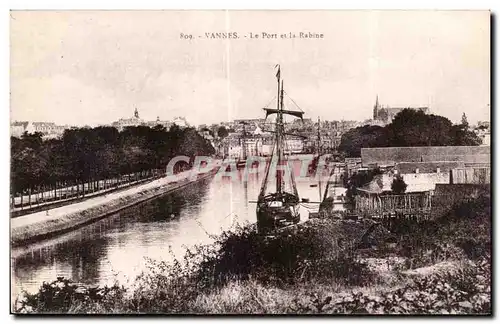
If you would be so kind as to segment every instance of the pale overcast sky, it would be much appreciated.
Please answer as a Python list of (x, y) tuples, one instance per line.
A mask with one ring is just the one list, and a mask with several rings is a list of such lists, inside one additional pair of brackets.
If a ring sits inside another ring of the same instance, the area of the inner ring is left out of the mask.
[[(27, 12), (13, 11), (11, 17), (11, 120), (52, 121), (59, 124), (92, 125), (110, 123), (120, 118), (131, 117), (136, 106), (144, 120), (169, 120), (176, 116), (185, 116), (191, 124), (211, 123), (241, 118), (261, 118), (262, 109), (276, 94), (275, 64), (281, 64), (286, 91), (311, 118), (362, 120), (370, 118), (377, 93), (382, 104), (392, 106), (429, 106), (432, 112), (458, 122), (464, 111), (471, 122), (490, 119), (490, 12), (470, 11), (246, 11), (67, 11), (59, 12), (35, 11)], [(311, 32), (324, 34), (324, 39), (248, 39), (250, 31), (255, 34)], [(239, 39), (205, 39), (205, 32), (238, 32)], [(195, 35), (193, 40), (180, 39), (180, 33)]]

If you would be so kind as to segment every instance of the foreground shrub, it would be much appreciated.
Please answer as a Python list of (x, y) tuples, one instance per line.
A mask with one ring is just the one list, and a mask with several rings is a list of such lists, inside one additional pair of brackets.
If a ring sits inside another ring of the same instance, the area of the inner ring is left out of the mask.
[(342, 223), (322, 222), (318, 220), (318, 224), (311, 223), (283, 230), (273, 236), (264, 236), (258, 233), (253, 226), (239, 227), (234, 231), (226, 232), (217, 238), (215, 243), (218, 248), (215, 253), (202, 260), (198, 272), (201, 281), (210, 282), (216, 285), (222, 285), (230, 279), (246, 280), (251, 278), (265, 284), (290, 284), (310, 280), (333, 279), (342, 281), (349, 284), (362, 284), (370, 281), (370, 274), (367, 267), (355, 258), (354, 249), (357, 242), (346, 230), (349, 224)]
[(246, 314), (404, 314), (491, 314), (490, 266), (489, 259), (480, 261), (464, 263), (458, 268), (436, 270), (432, 274), (423, 276), (420, 274), (412, 279), (407, 278), (398, 283), (399, 288), (381, 285), (364, 288), (331, 285), (314, 282), (302, 283), (287, 287), (266, 286), (253, 280), (239, 281), (231, 281), (225, 286), (200, 295), (192, 305), (192, 310), (198, 313), (223, 314), (231, 313)]
[(310, 313), (315, 313), (319, 311), (327, 313), (344, 314), (483, 314), (487, 315), (491, 314), (491, 276), (489, 259), (467, 265), (464, 269), (443, 273), (437, 273), (430, 276), (415, 279), (400, 289), (379, 294), (353, 293), (338, 300), (333, 300), (332, 296), (326, 296), (321, 299), (315, 298), (305, 301), (297, 298), (291, 308), (291, 312)]
[(449, 259), (459, 260), (464, 258), (473, 259), (488, 258), (491, 254), (491, 198), (486, 196), (467, 202), (462, 203), (456, 206), (446, 215), (438, 219), (420, 223), (410, 221), (397, 227), (396, 232), (400, 237), (401, 254), (409, 259), (412, 268), (426, 266)]
[(86, 287), (75, 283), (62, 277), (58, 277), (57, 280), (49, 283), (44, 282), (37, 293), (31, 294), (26, 292), (23, 297), (16, 301), (15, 310), (16, 313), (27, 313), (31, 312), (42, 313), (59, 313), (76, 312), (83, 310), (88, 313), (90, 309), (96, 312), (103, 313), (110, 312), (116, 309), (116, 305), (124, 298), (125, 289), (116, 285), (109, 287), (106, 286), (102, 288), (96, 287)]

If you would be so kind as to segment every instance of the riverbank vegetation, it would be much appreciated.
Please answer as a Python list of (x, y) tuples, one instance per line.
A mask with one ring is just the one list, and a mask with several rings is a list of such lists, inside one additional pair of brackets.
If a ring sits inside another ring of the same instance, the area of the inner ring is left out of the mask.
[(135, 181), (164, 171), (171, 158), (178, 155), (193, 157), (197, 155), (210, 155), (214, 153), (214, 149), (209, 142), (199, 135), (194, 128), (180, 128), (174, 125), (168, 130), (161, 125), (153, 128), (142, 126), (126, 127), (121, 133), (115, 127), (75, 128), (66, 130), (60, 139), (42, 140), (42, 133), (24, 134), (21, 138), (11, 137), (11, 196), (26, 195), (30, 198), (32, 194), (47, 192), (57, 192), (58, 188), (72, 187), (76, 186), (76, 196), (84, 196), (86, 192), (92, 192), (106, 185), (106, 180), (116, 185), (129, 181)]
[(458, 205), (447, 216), (421, 224), (404, 222), (391, 233), (372, 220), (350, 221), (315, 219), (280, 231), (273, 236), (264, 237), (258, 234), (253, 225), (238, 227), (213, 238), (214, 244), (195, 247), (187, 251), (183, 259), (168, 263), (148, 260), (150, 269), (139, 276), (132, 287), (85, 287), (61, 278), (43, 285), (38, 293), (25, 295), (17, 301), (16, 312), (55, 313), (249, 313), (284, 314), (288, 313), (377, 314), (491, 314), (491, 218), (490, 199), (486, 197)]
[(404, 109), (394, 117), (393, 121), (384, 127), (378, 126), (365, 126), (354, 128), (343, 134), (339, 146), (339, 151), (349, 157), (361, 157), (361, 148), (380, 147), (440, 146), (475, 146), (481, 144), (481, 139), (470, 129), (468, 124), (465, 119), (461, 124), (454, 125), (450, 120), (444, 117), (410, 109)]

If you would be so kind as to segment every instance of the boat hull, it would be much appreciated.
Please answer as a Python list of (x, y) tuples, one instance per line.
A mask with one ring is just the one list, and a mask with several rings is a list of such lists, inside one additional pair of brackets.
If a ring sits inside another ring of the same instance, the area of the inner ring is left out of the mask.
[(238, 160), (236, 163), (237, 170), (238, 169), (242, 169), (246, 167), (246, 160)]
[(299, 213), (300, 203), (298, 197), (285, 193), (283, 194), (271, 194), (259, 200), (257, 204), (257, 225), (259, 232), (267, 233), (268, 232), (291, 225), (296, 224), (300, 222), (300, 211)]

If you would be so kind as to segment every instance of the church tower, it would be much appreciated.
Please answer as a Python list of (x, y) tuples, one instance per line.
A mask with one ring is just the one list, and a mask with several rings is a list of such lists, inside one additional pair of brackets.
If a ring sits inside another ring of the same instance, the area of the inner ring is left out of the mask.
[(137, 108), (135, 108), (134, 115), (135, 118), (139, 119), (139, 114)]
[(376, 97), (376, 101), (375, 105), (373, 109), (373, 120), (377, 120), (378, 118), (378, 112), (380, 107), (379, 103), (378, 94)]

